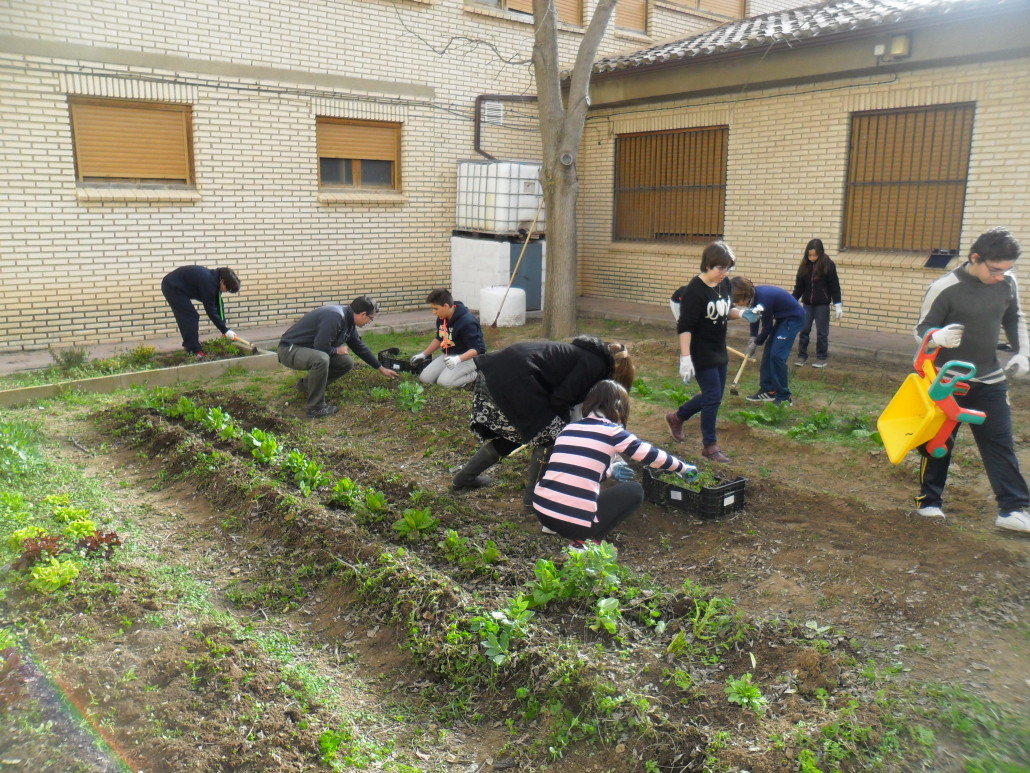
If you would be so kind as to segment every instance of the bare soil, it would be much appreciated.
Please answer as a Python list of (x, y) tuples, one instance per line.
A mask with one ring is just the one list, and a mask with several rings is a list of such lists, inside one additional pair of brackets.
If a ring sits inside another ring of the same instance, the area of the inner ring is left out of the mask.
[[(334, 473), (382, 490), (394, 505), (391, 517), (377, 521), (327, 503), (325, 491), (303, 499), (284, 482), (254, 477), (252, 460), (193, 428), (142, 408), (106, 407), (100, 412), (59, 403), (39, 415), (59, 461), (81, 469), (109, 493), (125, 544), (115, 562), (92, 567), (76, 591), (40, 596), (11, 592), (5, 602), (8, 620), (29, 624), (31, 651), (0, 682), (10, 712), (0, 735), (0, 771), (326, 771), (324, 732), (349, 727), (352, 755), (334, 769), (607, 771), (658, 770), (800, 770), (799, 745), (771, 739), (850, 718), (882, 740), (897, 709), (933, 727), (935, 711), (925, 683), (955, 685), (1024, 715), (1030, 714), (1030, 539), (995, 529), (992, 497), (969, 434), (960, 435), (943, 521), (912, 515), (918, 461), (914, 454), (896, 467), (873, 444), (797, 440), (731, 419), (747, 403), (727, 394), (720, 418), (720, 444), (733, 458), (717, 475), (747, 477), (745, 510), (709, 522), (648, 502), (615, 537), (619, 563), (673, 593), (653, 596), (671, 631), (689, 629), (690, 607), (676, 592), (688, 579), (734, 601), (751, 626), (745, 638), (706, 661), (676, 660), (645, 624), (629, 624), (621, 642), (588, 627), (591, 609), (571, 602), (538, 613), (534, 632), (515, 665), (492, 681), (451, 660), (446, 631), (459, 612), (491, 606), (523, 589), (540, 557), (562, 562), (562, 542), (544, 534), (520, 501), (526, 459), (505, 460), (491, 488), (458, 495), (448, 490), (450, 472), (476, 448), (465, 426), (471, 394), (430, 390), (424, 410), (411, 414), (371, 391), (385, 381), (364, 368), (331, 389), (342, 410), (326, 421), (304, 421), (291, 374), (247, 382), (237, 375), (188, 394), (200, 403), (224, 407), (242, 427), (269, 430), (319, 459)], [(635, 735), (626, 706), (554, 762), (548, 750), (565, 720), (555, 708), (529, 717), (519, 686), (547, 692), (564, 671), (547, 653), (588, 661), (567, 697), (605, 685), (646, 698), (662, 719), (642, 738)], [(883, 394), (882, 408), (905, 375), (869, 361), (796, 372), (799, 413), (829, 405), (835, 413), (867, 412), (869, 395)], [(670, 406), (637, 399), (629, 426), (634, 432), (696, 462), (701, 446), (696, 420), (686, 426), (687, 443), (671, 442), (663, 417)], [(939, 725), (931, 748), (885, 758), (886, 770), (962, 770), (968, 751)], [(450, 527), (477, 544), (494, 539), (503, 559), (491, 568), (465, 569), (442, 558), (435, 544)], [(670, 340), (653, 329), (622, 327), (647, 378), (675, 359)], [(442, 523), (432, 540), (405, 544), (390, 524), (412, 502), (431, 507)], [(726, 678), (751, 672), (771, 703), (762, 717), (726, 702)], [(1011, 390), (1020, 454), (1030, 464), (1030, 387), (1018, 382)], [(417, 578), (416, 590), (386, 578), (382, 553), (407, 552), (392, 561)], [(277, 635), (304, 653), (302, 669), (267, 644)], [(53, 721), (52, 743), (43, 749), (25, 723)], [(696, 686), (686, 692), (668, 681), (673, 670), (689, 672)], [(847, 758), (822, 770), (866, 770), (872, 764)], [(31, 699), (38, 703), (23, 725), (11, 720)], [(335, 699), (318, 692), (317, 684), (333, 686)]]

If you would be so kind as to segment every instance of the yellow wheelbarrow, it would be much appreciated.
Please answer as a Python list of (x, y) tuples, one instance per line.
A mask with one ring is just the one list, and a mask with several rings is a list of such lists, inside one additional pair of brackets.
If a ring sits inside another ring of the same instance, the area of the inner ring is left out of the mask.
[(964, 395), (969, 389), (968, 379), (975, 377), (976, 369), (973, 364), (959, 360), (949, 362), (938, 372), (933, 362), (941, 348), (933, 346), (931, 338), (936, 329), (931, 329), (927, 333), (914, 360), (914, 373), (910, 373), (878, 419), (877, 427), (890, 460), (893, 464), (899, 464), (908, 452), (917, 448), (928, 456), (940, 458), (948, 454), (950, 437), (958, 422), (981, 424), (987, 416), (983, 412), (963, 409), (955, 401), (954, 394)]

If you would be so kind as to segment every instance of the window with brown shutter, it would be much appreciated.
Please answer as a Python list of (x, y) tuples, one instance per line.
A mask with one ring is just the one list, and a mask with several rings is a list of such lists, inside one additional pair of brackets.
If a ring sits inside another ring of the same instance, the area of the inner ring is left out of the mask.
[(635, 32), (646, 33), (647, 29), (647, 0), (618, 0), (615, 13), (616, 19), (616, 27), (622, 29)]
[(620, 135), (616, 138), (613, 238), (617, 240), (675, 242), (706, 242), (723, 236), (728, 139), (728, 127), (720, 126), (680, 130)]
[(70, 98), (69, 105), (77, 181), (89, 183), (138, 183), (193, 184), (191, 141), (191, 109), (188, 105), (100, 99)]
[(400, 189), (400, 147), (401, 123), (365, 121), (319, 117), (316, 120), (317, 149), (319, 161), (319, 185), (323, 187), (383, 188)]
[(745, 4), (744, 0), (669, 0), (670, 2), (684, 7), (697, 9), (727, 17), (738, 19), (744, 18), (745, 12)]
[(888, 111), (872, 111), (852, 114), (842, 245), (847, 249), (928, 252), (936, 248), (958, 250), (961, 231), (975, 107), (972, 103)]
[[(583, 0), (554, 0), (559, 20), (577, 26), (583, 26)], [(532, 0), (468, 0), (475, 4), (527, 14), (533, 14)]]

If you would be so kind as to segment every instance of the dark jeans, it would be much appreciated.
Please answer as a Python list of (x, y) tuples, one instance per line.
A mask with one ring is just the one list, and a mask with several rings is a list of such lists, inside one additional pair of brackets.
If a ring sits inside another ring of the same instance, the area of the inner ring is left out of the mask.
[(330, 355), (315, 349), (293, 345), (279, 345), (277, 352), (278, 360), (283, 365), (293, 370), (307, 371), (307, 375), (300, 382), (307, 395), (306, 407), (309, 412), (319, 408), (325, 403), (325, 395), (327, 386), (347, 373), (354, 367), (354, 362), (349, 355)]
[[(994, 384), (971, 383), (969, 392), (963, 396), (956, 395), (956, 401), (961, 407), (986, 412), (984, 424), (969, 424), (996, 499), (999, 512), (1004, 513), (1024, 509), (1030, 504), (1030, 492), (1020, 470), (1014, 447), (1006, 381)], [(951, 453), (939, 459), (923, 458), (920, 472), (920, 493), (916, 500), (918, 507), (941, 506), (951, 458)], [(958, 423), (952, 436), (952, 442), (962, 424)]]
[(816, 340), (816, 360), (826, 360), (828, 356), (828, 341), (830, 321), (830, 304), (814, 305), (804, 304), (805, 316), (806, 314), (804, 325), (799, 334), (797, 355), (800, 360), (807, 360), (810, 334), (814, 321), (817, 333)]
[(716, 424), (718, 412), (724, 392), (727, 376), (727, 364), (719, 367), (706, 369), (696, 372), (695, 377), (701, 391), (679, 407), (676, 413), (682, 421), (686, 421), (697, 413), (701, 414), (700, 422), (703, 444), (707, 446), (717, 443)]
[(644, 498), (644, 490), (640, 483), (633, 481), (615, 483), (600, 492), (597, 502), (596, 522), (589, 527), (580, 526), (561, 520), (554, 519), (537, 513), (538, 519), (541, 523), (569, 540), (603, 539), (616, 526), (638, 509)]
[(182, 338), (182, 346), (188, 353), (197, 354), (202, 350), (199, 338), (199, 315), (188, 295), (180, 291), (167, 287), (162, 282), (162, 292), (173, 313)]
[(778, 399), (789, 398), (791, 394), (788, 382), (788, 362), (794, 341), (803, 323), (801, 319), (785, 319), (775, 323), (771, 333), (765, 344), (760, 369), (760, 387), (763, 391), (774, 393)]

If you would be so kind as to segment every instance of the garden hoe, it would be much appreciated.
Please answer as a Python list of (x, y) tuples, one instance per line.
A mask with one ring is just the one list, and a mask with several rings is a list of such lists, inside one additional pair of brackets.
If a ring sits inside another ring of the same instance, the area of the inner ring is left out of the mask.
[(738, 356), (742, 357), (742, 361), (730, 386), (730, 393), (735, 396), (739, 395), (738, 385), (745, 367), (749, 360), (753, 360), (753, 357), (750, 358), (743, 353), (727, 346), (727, 350)]
[(252, 344), (246, 340), (241, 337), (237, 335), (233, 342), (239, 346), (244, 349), (249, 349), (251, 354), (258, 354), (258, 347)]

